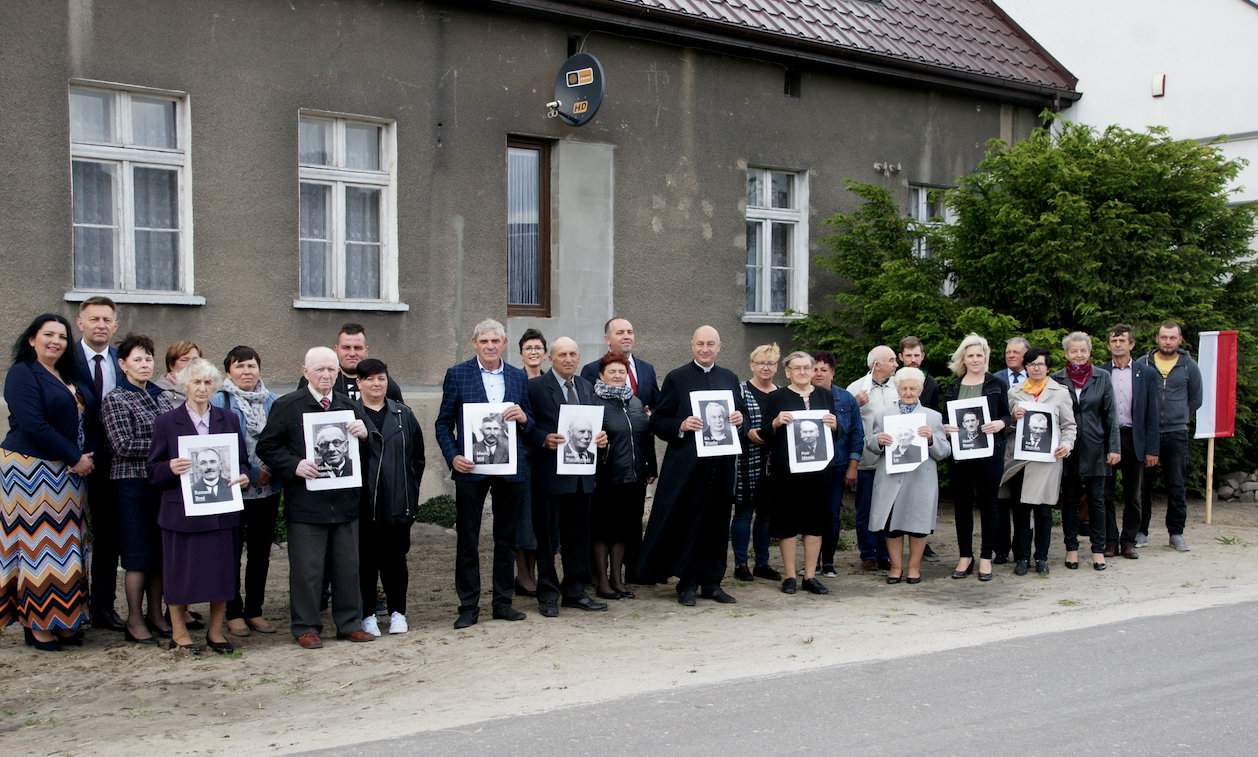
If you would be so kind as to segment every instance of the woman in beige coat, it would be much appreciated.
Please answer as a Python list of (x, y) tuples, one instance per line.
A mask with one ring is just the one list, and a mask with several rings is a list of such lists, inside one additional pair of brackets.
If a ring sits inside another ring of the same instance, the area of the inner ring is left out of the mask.
[(1015, 507), (1014, 532), (1015, 574), (1020, 576), (1028, 573), (1031, 547), (1030, 516), (1034, 509), (1034, 556), (1037, 574), (1047, 575), (1049, 571), (1047, 561), (1052, 527), (1051, 508), (1058, 503), (1063, 469), (1062, 460), (1072, 453), (1076, 436), (1076, 424), (1069, 390), (1049, 377), (1051, 357), (1047, 349), (1032, 348), (1025, 354), (1024, 365), (1028, 378), (1021, 385), (1009, 391), (1009, 404), (1014, 422), (1008, 433), (1014, 434), (1020, 420), (1026, 413), (1025, 404), (1036, 402), (1056, 407), (1059, 432), (1058, 446), (1052, 450), (1054, 462), (1017, 460), (1013, 458), (1016, 445), (1012, 437), (1006, 447), (1006, 465), (1002, 480), (1002, 494), (1018, 503)]

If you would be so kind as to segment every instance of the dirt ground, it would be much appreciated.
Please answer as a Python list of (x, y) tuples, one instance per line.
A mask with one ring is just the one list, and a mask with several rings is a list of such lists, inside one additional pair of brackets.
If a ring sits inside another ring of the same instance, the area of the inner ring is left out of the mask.
[[(480, 625), (454, 632), (453, 531), (417, 524), (410, 558), (409, 635), (385, 636), (370, 644), (329, 641), (323, 650), (303, 651), (286, 632), (237, 640), (241, 652), (231, 659), (210, 654), (197, 658), (126, 644), (118, 634), (90, 630), (85, 648), (53, 655), (25, 649), (18, 625), (0, 633), (0, 744), (5, 755), (100, 754), (267, 754), (341, 745), (658, 690), (965, 646), (997, 640), (1258, 599), (1258, 508), (1251, 504), (1216, 508), (1214, 526), (1204, 526), (1201, 503), (1192, 503), (1187, 537), (1193, 551), (1175, 554), (1156, 531), (1163, 513), (1154, 513), (1155, 534), (1138, 561), (1111, 558), (1109, 571), (1065, 570), (1059, 529), (1054, 529), (1050, 577), (1014, 577), (1010, 565), (997, 566), (994, 582), (949, 580), (957, 549), (948, 505), (932, 543), (944, 560), (926, 566), (922, 584), (889, 586), (877, 574), (861, 574), (852, 550), (840, 554), (841, 576), (828, 580), (831, 596), (783, 595), (773, 583), (725, 582), (738, 604), (680, 607), (671, 586), (638, 587), (638, 599), (614, 602), (606, 614), (564, 610), (558, 619), (542, 619), (528, 599), (516, 601), (530, 616), (519, 624), (489, 620), (487, 596)], [(266, 616), (286, 628), (287, 565), (283, 548), (274, 548)]]

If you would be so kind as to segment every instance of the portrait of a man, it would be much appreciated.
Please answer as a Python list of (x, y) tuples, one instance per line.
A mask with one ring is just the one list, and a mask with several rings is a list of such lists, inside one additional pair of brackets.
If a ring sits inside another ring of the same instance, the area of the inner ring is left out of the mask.
[(194, 456), (194, 478), (191, 490), (192, 500), (195, 504), (224, 502), (232, 500), (232, 492), (223, 473), (223, 454), (216, 449), (208, 448), (198, 451)]
[(923, 452), (922, 448), (913, 444), (914, 433), (913, 429), (906, 427), (899, 430), (894, 437), (895, 443), (891, 451), (891, 461), (893, 465), (916, 464), (923, 461)]
[(315, 463), (319, 471), (320, 478), (341, 478), (353, 475), (353, 465), (349, 451), (349, 436), (343, 424), (328, 424), (315, 427), (314, 443)]
[(796, 441), (795, 448), (795, 457), (797, 462), (813, 462), (821, 458), (825, 454), (820, 444), (821, 438), (820, 424), (813, 420), (802, 420), (795, 424)]
[(500, 464), (509, 462), (510, 452), (508, 447), (501, 413), (489, 413), (481, 421), (479, 438), (474, 438), (472, 451), (473, 463), (478, 465), (485, 464)]
[(960, 430), (958, 437), (958, 443), (961, 450), (985, 449), (988, 445), (988, 436), (980, 430), (982, 422), (981, 413), (976, 409), (964, 409), (959, 412)]
[(594, 452), (590, 449), (594, 436), (593, 422), (589, 417), (576, 416), (567, 428), (566, 439), (563, 450), (564, 462), (568, 464), (593, 464), (595, 460)]
[(734, 444), (734, 440), (729, 419), (729, 409), (724, 402), (714, 400), (703, 403), (703, 446), (725, 446)]
[(1038, 412), (1028, 412), (1024, 417), (1025, 428), (1022, 449), (1027, 452), (1046, 453), (1051, 453), (1051, 427), (1049, 414)]

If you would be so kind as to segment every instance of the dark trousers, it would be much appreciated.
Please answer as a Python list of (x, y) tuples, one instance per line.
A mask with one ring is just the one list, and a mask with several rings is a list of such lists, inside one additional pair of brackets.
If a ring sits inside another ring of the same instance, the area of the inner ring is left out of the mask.
[(699, 463), (696, 467), (696, 478), (691, 478), (690, 487), (694, 494), (688, 502), (675, 504), (683, 511), (678, 513), (677, 525), (686, 524), (686, 532), (681, 534), (680, 549), (676, 559), (674, 574), (678, 576), (677, 592), (698, 587), (705, 592), (718, 588), (726, 572), (729, 540), (729, 525), (732, 514), (732, 492), (720, 491), (719, 459), (717, 463)]
[[(243, 532), (237, 540), (236, 562), (237, 568), (235, 597), (227, 604), (227, 619), (254, 618), (261, 616), (270, 558), (281, 493), (277, 492), (265, 497), (244, 500)], [(247, 557), (244, 585), (244, 599), (242, 595), (239, 566), (243, 555)]]
[[(1120, 428), (1122, 457), (1114, 476), (1107, 477), (1105, 489), (1106, 523), (1106, 546), (1130, 545), (1134, 543), (1141, 524), (1141, 514), (1140, 501), (1144, 463), (1144, 459), (1135, 453), (1131, 427)], [(1121, 475), (1122, 480), (1124, 504), (1122, 519), (1122, 529), (1120, 534), (1117, 521), (1116, 478)]]
[(1002, 459), (998, 456), (985, 459), (954, 461), (951, 470), (956, 531), (960, 558), (973, 558), (973, 530), (975, 505), (979, 509), (981, 530), (980, 559), (992, 559), (997, 529), (997, 497), (1002, 469)]
[(115, 610), (117, 575), (120, 553), (119, 514), (114, 492), (109, 476), (109, 465), (104, 465), (95, 469), (87, 481), (88, 494), (87, 503), (92, 531), (89, 610), (93, 617), (107, 619)]
[(331, 602), (333, 619), (338, 633), (345, 634), (361, 629), (362, 616), (360, 604), (358, 564), (358, 521), (330, 524), (288, 523), (288, 548), (290, 567), (290, 599), (291, 631), (295, 637), (310, 631), (322, 633), (322, 615), (319, 609), (326, 559), (331, 558), (332, 595)]
[(1014, 502), (1009, 499), (997, 499), (995, 529), (993, 539), (993, 547), (995, 555), (1008, 557), (1013, 544), (1012, 537), (1012, 527), (1014, 519)]
[[(1184, 430), (1161, 433), (1160, 438), (1159, 464), (1156, 469), (1161, 471), (1162, 480), (1167, 492), (1167, 509), (1165, 522), (1169, 535), (1182, 535), (1187, 520), (1187, 509), (1185, 484), (1188, 460), (1188, 432)], [(1152, 481), (1148, 480), (1141, 493), (1142, 510), (1141, 519), (1141, 532), (1148, 534), (1152, 509)]]
[(1046, 504), (1031, 505), (1019, 502), (1014, 505), (1014, 560), (1030, 560), (1032, 545), (1031, 520), (1032, 510), (1034, 513), (1034, 560), (1047, 560), (1052, 527), (1051, 518), (1052, 505)]
[(383, 587), (389, 612), (406, 613), (406, 598), (408, 587), (408, 569), (406, 557), (410, 547), (411, 522), (392, 523), (359, 518), (359, 574), (362, 614), (364, 618), (374, 615), (377, 601), (377, 578)]
[[(455, 482), (456, 500), (456, 551), (455, 584), (460, 612), (475, 610), (479, 607), (481, 584), (479, 553), (479, 541), (485, 498), (492, 493), (493, 533), (492, 584), (492, 605), (506, 607), (511, 605), (514, 592), (515, 540), (516, 509), (523, 497), (528, 482), (508, 481), (498, 476), (476, 480)], [(535, 531), (542, 531), (540, 524), (534, 523)]]
[(828, 519), (822, 535), (820, 561), (822, 566), (830, 566), (834, 564), (841, 528), (841, 518), (842, 500), (845, 487), (846, 461), (842, 461), (844, 466), (835, 469), (828, 495), (827, 511)]
[[(554, 494), (535, 488), (532, 492), (533, 519), (537, 540), (537, 597), (540, 605), (554, 605), (561, 595), (566, 599), (575, 599), (585, 596), (585, 591), (591, 580), (591, 524), (592, 497), (590, 493)], [(556, 552), (561, 554), (563, 578), (559, 579), (555, 564)], [(552, 540), (555, 533), (559, 535), (558, 543)]]
[(1062, 512), (1062, 526), (1065, 551), (1076, 551), (1079, 547), (1079, 525), (1078, 506), (1081, 498), (1087, 496), (1088, 525), (1090, 545), (1092, 554), (1102, 554), (1105, 550), (1106, 538), (1105, 529), (1105, 484), (1108, 476), (1081, 476), (1072, 458), (1067, 458), (1063, 475), (1063, 483), (1060, 501)]
[(770, 540), (769, 529), (769, 516), (764, 501), (764, 488), (767, 480), (762, 476), (755, 487), (744, 487), (742, 494), (735, 502), (733, 518), (730, 527), (730, 533), (735, 565), (747, 565), (749, 552), (749, 542), (754, 552), (755, 567), (767, 566), (769, 561)]
[(869, 519), (872, 501), (874, 479), (876, 471), (872, 469), (867, 470), (858, 470), (858, 477), (855, 498), (856, 525), (858, 546), (861, 560), (869, 560), (890, 561), (885, 541), (878, 529), (869, 530)]

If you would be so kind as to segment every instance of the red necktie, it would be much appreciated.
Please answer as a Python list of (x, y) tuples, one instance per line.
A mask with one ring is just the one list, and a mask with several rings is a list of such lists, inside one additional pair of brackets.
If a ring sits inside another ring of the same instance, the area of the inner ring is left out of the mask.
[(628, 372), (628, 376), (632, 391), (635, 396), (639, 395), (638, 394), (638, 384), (636, 378), (635, 373), (631, 365)]
[(323, 410), (327, 411), (330, 406), (330, 401), (328, 397), (324, 397), (320, 399), (320, 404)]

